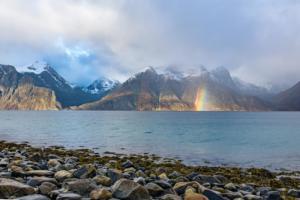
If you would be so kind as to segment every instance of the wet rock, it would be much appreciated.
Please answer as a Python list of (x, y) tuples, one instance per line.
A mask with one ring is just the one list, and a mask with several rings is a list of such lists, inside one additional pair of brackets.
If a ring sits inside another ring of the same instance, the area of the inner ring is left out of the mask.
[(81, 167), (75, 171), (74, 171), (73, 175), (75, 178), (79, 178), (83, 179), (88, 178), (94, 178), (92, 177), (96, 176), (96, 169), (93, 165), (89, 164), (87, 165), (85, 165)]
[(50, 182), (44, 182), (39, 186), (39, 190), (41, 194), (45, 195), (49, 195), (51, 191), (58, 189), (56, 188), (58, 187), (54, 184)]
[(134, 165), (130, 160), (126, 160), (128, 161), (123, 162), (121, 166), (124, 168), (129, 168), (134, 167)]
[(136, 200), (149, 200), (150, 198), (149, 192), (144, 187), (133, 181), (125, 179), (120, 179), (112, 186), (113, 196), (113, 197), (121, 199)]
[(12, 176), (11, 172), (0, 172), (0, 177), (3, 178), (11, 178)]
[(90, 194), (90, 198), (93, 200), (106, 200), (111, 199), (112, 195), (113, 194), (109, 191), (103, 188), (99, 189), (97, 189), (92, 191)]
[(191, 181), (197, 176), (199, 175), (197, 174), (199, 173), (193, 172), (189, 174), (185, 177)]
[(97, 176), (92, 179), (98, 184), (109, 187), (110, 186), (112, 185), (112, 181), (109, 177), (105, 176)]
[(272, 189), (269, 187), (261, 187), (257, 188), (257, 190), (256, 194), (259, 196), (264, 196), (268, 194), (268, 192)]
[(22, 168), (18, 166), (13, 165), (13, 166), (10, 167), (11, 172), (12, 176), (17, 177), (24, 177), (25, 176), (25, 172), (24, 172), (23, 168)]
[(255, 189), (251, 186), (246, 184), (241, 184), (240, 186), (240, 190), (252, 193), (254, 190)]
[(65, 170), (61, 170), (61, 171), (56, 172), (54, 176), (56, 180), (60, 181), (58, 182), (63, 182), (65, 179), (70, 178), (72, 177), (72, 173), (69, 173), (71, 172)]
[(291, 190), (288, 190), (287, 195), (292, 197), (299, 198), (300, 198), (300, 190), (293, 189), (289, 189)]
[(81, 200), (82, 198), (81, 196), (75, 193), (62, 193), (58, 195), (56, 199), (57, 200)]
[(15, 200), (51, 200), (49, 198), (43, 195), (37, 194), (33, 194), (35, 195), (29, 195), (18, 198)]
[(231, 191), (237, 191), (237, 186), (236, 185), (232, 183), (229, 183), (225, 185), (224, 188)]
[(157, 180), (153, 182), (158, 185), (164, 189), (167, 189), (172, 187), (172, 185), (166, 181), (164, 180)]
[(206, 196), (209, 200), (226, 200), (217, 192), (212, 190), (206, 189), (205, 189), (202, 194)]
[(29, 170), (31, 171), (27, 171), (26, 174), (28, 176), (53, 176), (54, 174), (54, 172), (47, 170)]
[(32, 177), (34, 178), (30, 178), (27, 182), (27, 184), (33, 187), (39, 186), (40, 185), (44, 182), (50, 182), (56, 185), (58, 184), (56, 180), (54, 178), (44, 177)]
[(18, 197), (27, 195), (34, 194), (35, 192), (34, 188), (30, 186), (24, 184), (10, 179), (4, 178), (0, 178), (0, 198), (11, 198), (9, 197), (14, 196)]
[(263, 199), (268, 200), (281, 200), (280, 192), (278, 191), (269, 191), (265, 196), (265, 198)]
[(66, 190), (62, 188), (60, 189), (54, 190), (49, 193), (49, 197), (52, 199), (56, 199), (59, 194), (66, 193)]
[(97, 188), (96, 184), (91, 180), (89, 179), (78, 179), (80, 180), (76, 180), (68, 182), (66, 182), (63, 187), (69, 191), (83, 195), (83, 196), (88, 194), (93, 190)]
[(214, 175), (213, 177), (217, 179), (218, 181), (219, 179), (219, 182), (223, 184), (228, 183), (228, 179), (224, 176), (222, 175)]
[(154, 183), (149, 183), (144, 187), (147, 189), (151, 196), (156, 197), (162, 195), (164, 191), (165, 190), (158, 185)]
[(137, 177), (139, 178), (134, 178), (134, 182), (138, 183), (139, 184), (144, 186), (145, 184), (146, 186), (146, 182), (144, 178), (142, 177)]
[(1, 159), (0, 162), (0, 167), (7, 167), (7, 166), (9, 163), (7, 159)]
[(112, 183), (114, 183), (118, 180), (124, 177), (123, 176), (123, 175), (121, 171), (114, 169), (110, 169), (107, 171), (107, 175), (112, 181)]
[(176, 183), (173, 187), (173, 188), (179, 195), (184, 194), (185, 191), (187, 187), (191, 186), (197, 190), (197, 192), (202, 192), (200, 191), (204, 190), (203, 186), (202, 186), (197, 182), (178, 182), (180, 183)]

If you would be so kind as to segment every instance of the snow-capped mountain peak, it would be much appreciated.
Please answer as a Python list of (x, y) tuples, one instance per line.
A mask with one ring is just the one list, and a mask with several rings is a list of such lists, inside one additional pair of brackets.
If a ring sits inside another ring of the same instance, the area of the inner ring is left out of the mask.
[(18, 67), (17, 68), (18, 71), (22, 73), (32, 73), (39, 74), (43, 72), (43, 71), (47, 71), (50, 67), (47, 62), (43, 61), (35, 61), (34, 63), (26, 66)]
[(103, 94), (103, 93), (108, 91), (112, 89), (118, 85), (120, 84), (120, 82), (115, 80), (111, 80), (106, 78), (101, 78), (94, 81), (94, 82), (84, 89), (85, 91), (90, 93), (93, 94)]

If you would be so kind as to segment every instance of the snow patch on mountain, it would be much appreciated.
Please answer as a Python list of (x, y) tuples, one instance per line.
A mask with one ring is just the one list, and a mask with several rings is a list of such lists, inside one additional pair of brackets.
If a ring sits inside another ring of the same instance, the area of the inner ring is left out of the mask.
[(85, 88), (84, 87), (84, 91), (88, 92), (92, 94), (103, 94), (103, 93), (111, 90), (116, 87), (116, 86), (120, 84), (120, 82), (115, 80), (111, 80), (106, 78), (102, 78), (95, 80), (92, 84)]
[(39, 74), (43, 72), (43, 71), (47, 71), (48, 67), (49, 69), (49, 64), (48, 66), (47, 62), (43, 61), (35, 61), (34, 63), (26, 66), (17, 67), (17, 70), (21, 73), (30, 73)]

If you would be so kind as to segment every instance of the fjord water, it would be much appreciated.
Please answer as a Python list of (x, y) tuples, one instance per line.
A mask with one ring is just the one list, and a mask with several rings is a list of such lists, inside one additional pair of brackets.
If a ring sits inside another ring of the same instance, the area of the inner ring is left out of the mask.
[(26, 111), (1, 111), (0, 116), (0, 139), (18, 142), (28, 141), (31, 145), (40, 146), (60, 145), (70, 148), (89, 148), (101, 153), (108, 151), (123, 153), (153, 153), (161, 156), (181, 159), (188, 164), (223, 165), (249, 167), (253, 166), (274, 169), (282, 168), (296, 170), (300, 170), (300, 112), (144, 112), (110, 111), (66, 111), (56, 112), (46, 111), (42, 112)]

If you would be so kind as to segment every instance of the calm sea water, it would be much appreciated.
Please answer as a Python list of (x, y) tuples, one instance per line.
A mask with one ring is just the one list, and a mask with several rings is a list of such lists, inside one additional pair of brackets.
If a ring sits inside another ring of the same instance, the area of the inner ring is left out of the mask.
[(2, 111), (0, 115), (0, 139), (19, 142), (26, 141), (36, 146), (61, 145), (71, 148), (95, 148), (97, 152), (111, 151), (121, 153), (154, 153), (166, 157), (178, 158), (189, 164), (224, 165), (229, 165), (247, 167), (254, 166), (275, 169), (283, 168), (296, 170), (300, 170), (300, 112), (257, 112), (253, 113), (243, 112), (156, 112), (88, 111), (34, 112), (12, 111)]

